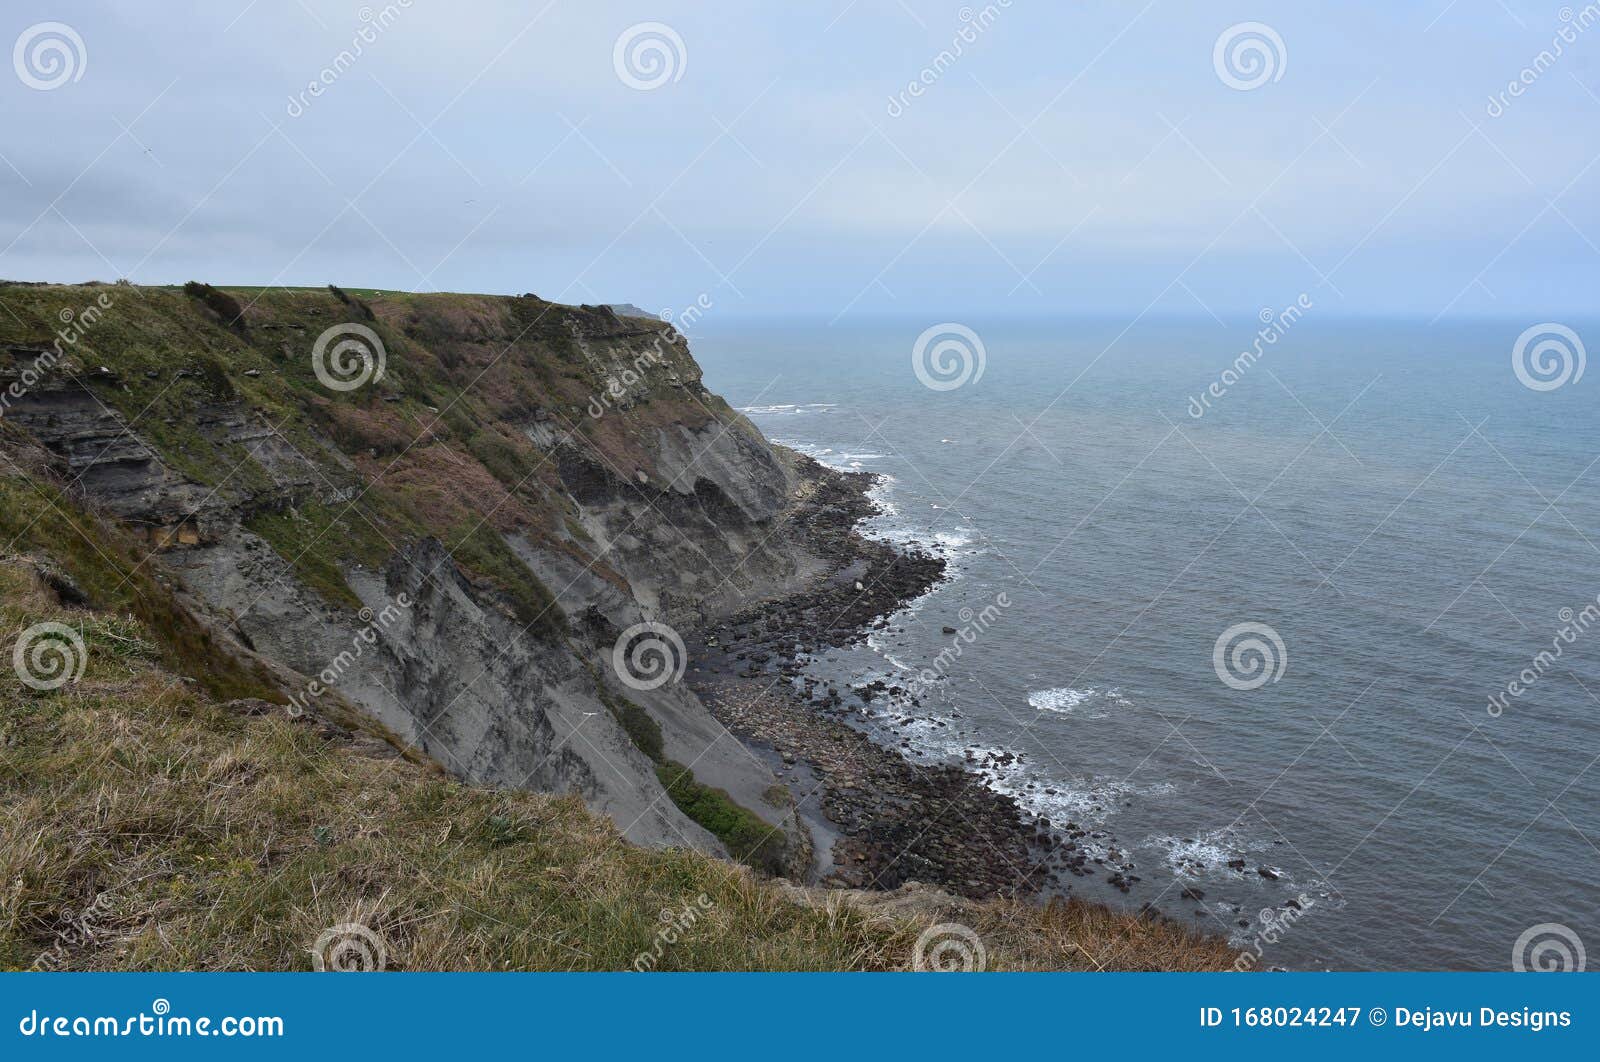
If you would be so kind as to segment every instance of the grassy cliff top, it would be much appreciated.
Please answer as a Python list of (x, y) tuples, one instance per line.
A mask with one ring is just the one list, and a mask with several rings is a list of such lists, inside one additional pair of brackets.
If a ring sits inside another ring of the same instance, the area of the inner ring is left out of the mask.
[[(501, 536), (513, 532), (586, 563), (591, 560), (553, 454), (558, 440), (573, 440), (603, 474), (625, 483), (656, 472), (651, 429), (672, 424), (694, 429), (715, 421), (750, 430), (723, 401), (705, 392), (685, 340), (664, 323), (619, 317), (604, 307), (568, 307), (537, 298), (328, 289), (220, 288), (197, 282), (178, 289), (111, 285), (0, 285), (0, 389), (45, 356), (40, 385), (80, 384), (128, 423), (168, 466), (250, 515), (249, 527), (271, 543), (332, 605), (359, 607), (339, 572), (352, 564), (372, 565), (420, 535), (438, 536), (471, 576), (500, 590), (521, 614), (560, 624), (538, 582), (511, 555)], [(314, 469), (308, 483), (287, 485), (237, 440), (219, 432), (218, 421), (243, 419), (290, 447)], [(590, 413), (599, 400), (628, 407), (627, 419)], [(594, 570), (621, 583), (602, 558)]]

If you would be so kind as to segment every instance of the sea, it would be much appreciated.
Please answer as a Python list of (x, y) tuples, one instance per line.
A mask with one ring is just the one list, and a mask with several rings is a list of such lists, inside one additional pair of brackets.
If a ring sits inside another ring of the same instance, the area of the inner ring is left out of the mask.
[[(1132, 908), (1146, 903), (1234, 941), (1260, 969), (1506, 969), (1541, 966), (1600, 946), (1600, 367), (1584, 375), (1583, 337), (1600, 344), (1600, 322), (1339, 320), (1314, 308), (1247, 319), (1023, 320), (896, 318), (700, 320), (690, 338), (707, 383), (771, 438), (835, 467), (874, 473), (882, 512), (867, 533), (947, 557), (948, 578), (861, 645), (811, 660), (811, 673), (854, 685), (883, 677), (918, 699), (855, 705), (854, 720), (918, 762), (954, 762), (1060, 828), (1072, 824), (1097, 873), (1067, 880), (1074, 894)], [(1107, 882), (1113, 867), (1137, 879), (1125, 894)]]

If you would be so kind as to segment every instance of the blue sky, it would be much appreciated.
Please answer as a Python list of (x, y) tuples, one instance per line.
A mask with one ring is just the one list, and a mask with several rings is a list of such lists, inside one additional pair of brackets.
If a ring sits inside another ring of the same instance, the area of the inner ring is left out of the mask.
[[(28, 85), (62, 76), (18, 59), (0, 80), (0, 278), (310, 284), (533, 293), (563, 301), (631, 301), (656, 311), (708, 300), (726, 315), (818, 314), (833, 320), (890, 313), (1247, 315), (1307, 292), (1331, 311), (1435, 318), (1592, 312), (1600, 280), (1600, 28), (1600, 9), (1513, 0), (1424, 0), (1414, 3), (972, 2), (828, 0), (806, 5), (651, 2), (184, 2), (149, 5), (13, 0), (0, 20), (3, 41), (33, 44), (39, 23), (66, 24), (73, 76), (48, 89)], [(1216, 42), (1247, 21), (1270, 26), (1264, 84), (1233, 88), (1217, 68)], [(644, 22), (665, 25), (663, 83), (616, 60), (617, 44)], [(326, 68), (343, 65), (318, 97), (290, 101)], [(365, 25), (372, 38), (352, 64), (337, 61)], [(1489, 104), (1526, 70), (1534, 75), (1520, 96)], [(1540, 62), (1565, 26), (1562, 56)]]

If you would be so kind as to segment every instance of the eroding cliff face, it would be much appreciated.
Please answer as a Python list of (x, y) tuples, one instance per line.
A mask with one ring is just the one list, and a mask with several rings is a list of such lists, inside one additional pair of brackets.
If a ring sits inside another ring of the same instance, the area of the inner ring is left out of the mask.
[(582, 527), (628, 583), (638, 604), (670, 622), (692, 624), (736, 611), (752, 599), (779, 593), (810, 573), (809, 560), (786, 539), (773, 541), (771, 531), (788, 503), (793, 476), (783, 458), (752, 434), (714, 423), (693, 431), (679, 424), (653, 432), (654, 472), (627, 484), (578, 451), (567, 455), (560, 471), (580, 509)]
[[(658, 779), (658, 759), (691, 765), (695, 776), (800, 841), (793, 815), (762, 800), (776, 780), (677, 682), (646, 689), (620, 680), (610, 657), (618, 633), (647, 620), (691, 628), (810, 579), (824, 564), (781, 528), (800, 475), (722, 400), (705, 392), (683, 340), (669, 329), (598, 308), (557, 306), (529, 297), (397, 296), (363, 302), (337, 292), (273, 292), (243, 307), (242, 327), (224, 327), (212, 305), (171, 290), (136, 289), (61, 358), (47, 377), (12, 395), (4, 419), (54, 456), (54, 484), (149, 543), (148, 562), (174, 582), (192, 611), (239, 649), (271, 665), (287, 698), (313, 712), (334, 700), (364, 713), (457, 776), (481, 784), (580, 794), (636, 842), (724, 852), (718, 840), (675, 806)], [(310, 360), (314, 336), (345, 319), (367, 320), (386, 346), (387, 372), (363, 391), (339, 392), (318, 381)], [(49, 325), (84, 289), (32, 287), (7, 291), (17, 317), (0, 326), (0, 387), (48, 345)]]

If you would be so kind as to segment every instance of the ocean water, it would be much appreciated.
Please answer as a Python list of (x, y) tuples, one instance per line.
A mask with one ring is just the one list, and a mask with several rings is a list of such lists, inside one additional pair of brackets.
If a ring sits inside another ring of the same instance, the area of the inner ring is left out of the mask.
[[(703, 322), (691, 338), (708, 383), (772, 437), (837, 466), (878, 472), (886, 513), (871, 532), (944, 552), (951, 577), (864, 646), (815, 662), (818, 671), (913, 684), (924, 702), (903, 727), (904, 710), (876, 703), (860, 722), (912, 740), (913, 759), (986, 762), (990, 751), (1020, 755), (982, 777), (1042, 815), (1092, 831), (1084, 843), (1141, 879), (1125, 897), (1097, 876), (1070, 880), (1075, 893), (1132, 905), (1148, 901), (1260, 952), (1263, 967), (1506, 969), (1537, 940), (1600, 942), (1600, 625), (1582, 615), (1600, 591), (1600, 373), (1542, 392), (1519, 382), (1511, 352), (1527, 322), (1322, 321), (1312, 310), (1196, 416), (1192, 404), (1254, 338), (1258, 321), (1032, 322), (966, 320), (984, 347), (983, 375), (947, 391), (924, 386), (912, 365), (922, 320)], [(945, 364), (975, 366), (970, 339)], [(1600, 327), (1565, 322), (1593, 341)]]

